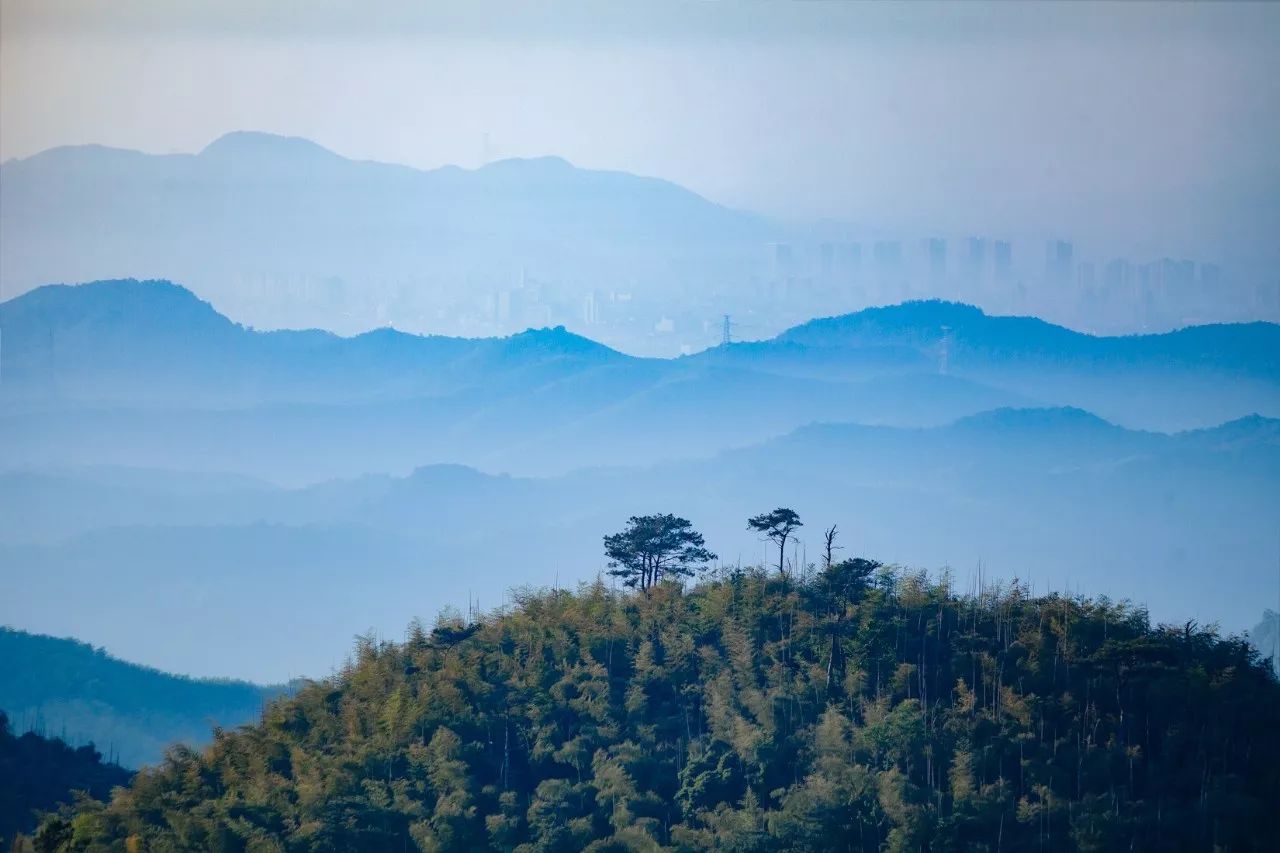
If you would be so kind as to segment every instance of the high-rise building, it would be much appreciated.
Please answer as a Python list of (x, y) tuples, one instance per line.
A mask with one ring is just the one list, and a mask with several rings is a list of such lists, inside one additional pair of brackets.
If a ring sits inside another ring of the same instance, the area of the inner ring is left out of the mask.
[(1073, 245), (1069, 241), (1057, 240), (1052, 240), (1047, 243), (1046, 249), (1045, 276), (1046, 281), (1058, 285), (1065, 285), (1071, 282), (1074, 270)]
[(835, 246), (829, 242), (822, 242), (819, 247), (820, 271), (823, 277), (831, 277), (834, 273), (836, 261), (836, 255)]
[(873, 256), (878, 272), (897, 272), (902, 266), (902, 255), (901, 244), (896, 241), (875, 241), (873, 248)]
[(945, 239), (937, 238), (928, 238), (926, 242), (926, 252), (930, 277), (936, 280), (945, 277), (947, 264), (947, 245)]
[(995, 279), (999, 281), (1007, 281), (1012, 276), (1012, 251), (1010, 242), (996, 239), (993, 243), (993, 274)]
[(968, 277), (972, 282), (980, 280), (984, 272), (985, 265), (986, 239), (975, 237), (970, 237), (967, 242), (967, 254), (965, 262), (965, 270)]
[(1194, 261), (1184, 259), (1175, 263), (1174, 280), (1179, 294), (1188, 294), (1193, 290), (1196, 280), (1196, 265)]
[(1150, 293), (1158, 299), (1179, 298), (1188, 294), (1194, 285), (1195, 279), (1195, 263), (1188, 260), (1177, 261), (1166, 257), (1144, 265), (1147, 275), (1146, 282)]
[(1128, 261), (1122, 258), (1117, 258), (1108, 262), (1104, 268), (1103, 277), (1104, 290), (1112, 297), (1132, 293), (1134, 285), (1133, 267)]
[(842, 248), (842, 262), (845, 268), (846, 274), (855, 275), (860, 271), (862, 260), (862, 247), (860, 243), (854, 242), (845, 244)]
[(775, 275), (780, 276), (785, 276), (791, 274), (794, 269), (794, 256), (792, 246), (786, 243), (777, 243), (773, 245), (773, 270)]
[(1078, 264), (1076, 272), (1076, 284), (1082, 291), (1091, 290), (1095, 287), (1095, 265), (1091, 262), (1082, 262)]

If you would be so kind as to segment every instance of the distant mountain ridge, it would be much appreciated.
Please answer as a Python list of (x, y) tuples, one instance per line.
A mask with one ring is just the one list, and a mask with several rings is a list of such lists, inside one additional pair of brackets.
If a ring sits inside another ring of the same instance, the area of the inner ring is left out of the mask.
[[(991, 576), (1018, 577), (1062, 590), (1080, 582), (1118, 598), (1143, 596), (1158, 619), (1217, 619), (1230, 630), (1251, 626), (1259, 597), (1272, 595), (1274, 580), (1274, 507), (1280, 498), (1280, 420), (1250, 417), (1208, 429), (1171, 434), (1127, 430), (1075, 409), (997, 410), (940, 427), (909, 428), (826, 422), (706, 458), (590, 469), (544, 478), (497, 475), (454, 464), (424, 466), (403, 476), (369, 475), (294, 488), (231, 479), (184, 483), (171, 472), (88, 470), (0, 472), (0, 561), (25, 579), (18, 593), (0, 601), (0, 619), (51, 633), (78, 631), (102, 638), (134, 659), (180, 671), (237, 672), (268, 682), (298, 672), (319, 676), (341, 661), (348, 637), (480, 597), (494, 607), (521, 578), (568, 585), (604, 569), (599, 538), (633, 514), (664, 510), (692, 519), (727, 565), (765, 560), (768, 548), (744, 528), (747, 516), (785, 501), (805, 518), (802, 549), (816, 561), (822, 526), (836, 523), (852, 552), (936, 570), (949, 565), (961, 576), (981, 560)], [(161, 649), (136, 643), (122, 625), (160, 619), (170, 640)], [(268, 649), (244, 625), (275, 625)], [(145, 601), (120, 593), (125, 584), (150, 591)], [(1151, 565), (1159, 566), (1161, 583), (1151, 584)]]
[(205, 401), (249, 403), (291, 399), (313, 393), (321, 399), (379, 396), (360, 391), (367, 383), (400, 396), (440, 393), (474, 381), (476, 370), (534, 369), (539, 363), (560, 360), (582, 366), (626, 359), (622, 354), (561, 328), (533, 329), (505, 338), (469, 339), (415, 335), (384, 328), (348, 338), (320, 330), (258, 332), (233, 322), (185, 288), (166, 281), (112, 280), (73, 285), (43, 286), (0, 304), (0, 330), (4, 335), (3, 371), (10, 392), (42, 394), (55, 389), (99, 401), (204, 397)]
[[(774, 355), (803, 359), (814, 350), (835, 350), (852, 362), (867, 352), (916, 368), (915, 352), (930, 354), (946, 338), (957, 366), (984, 360), (1071, 363), (1079, 360), (1210, 369), (1280, 382), (1280, 325), (1263, 322), (1194, 326), (1167, 333), (1105, 337), (1083, 334), (1030, 317), (990, 316), (972, 305), (926, 300), (868, 309), (850, 314), (810, 321), (768, 340), (717, 348), (689, 358), (687, 362), (766, 361)], [(82, 336), (90, 349), (125, 340), (136, 346), (157, 338), (171, 358), (201, 340), (243, 347), (264, 358), (304, 351), (309, 358), (339, 350), (347, 360), (386, 359), (382, 368), (393, 373), (400, 359), (467, 357), (486, 361), (510, 356), (551, 355), (606, 361), (632, 358), (560, 327), (530, 330), (504, 338), (458, 338), (409, 334), (387, 328), (347, 338), (319, 330), (257, 332), (233, 322), (182, 286), (165, 281), (115, 280), (41, 287), (0, 304), (0, 323), (11, 338), (6, 348), (10, 380), (20, 381), (25, 361), (37, 360), (32, 350), (48, 349), (50, 335)], [(97, 363), (106, 353), (93, 351), (92, 360)]]
[(27, 727), (65, 738), (73, 744), (94, 743), (101, 751), (111, 750), (123, 766), (134, 768), (159, 761), (165, 748), (180, 741), (195, 745), (207, 742), (212, 725), (231, 727), (256, 720), (265, 701), (286, 691), (281, 687), (264, 687), (240, 681), (200, 679), (178, 676), (121, 660), (80, 641), (35, 634), (0, 626), (0, 706), (19, 733)]
[(1280, 382), (1280, 325), (1264, 322), (1192, 326), (1164, 333), (1111, 336), (1098, 336), (1081, 333), (1032, 317), (988, 315), (976, 306), (935, 300), (867, 309), (855, 313), (814, 320), (783, 332), (776, 341), (813, 347), (903, 346), (937, 345), (947, 339), (950, 359), (957, 364), (984, 359), (1063, 362), (1078, 361), (1094, 364), (1120, 364), (1145, 360), (1168, 365), (1211, 368)]
[[(232, 322), (179, 284), (125, 280), (39, 288), (0, 305), (0, 466), (86, 464), (187, 468), (194, 453), (202, 468), (297, 482), (378, 472), (403, 472), (431, 462), (456, 462), (487, 470), (543, 475), (577, 468), (703, 456), (779, 436), (817, 419), (903, 426), (935, 426), (998, 408), (1076, 407), (1128, 428), (1168, 431), (1203, 427), (1253, 414), (1280, 416), (1280, 327), (1267, 324), (1201, 327), (1160, 335), (1095, 338), (1028, 318), (991, 317), (974, 308), (946, 303), (908, 303), (805, 324), (768, 341), (726, 345), (678, 359), (634, 358), (557, 327), (496, 338), (421, 336), (383, 329), (348, 338), (317, 330), (259, 332)], [(953, 331), (946, 365), (941, 356), (943, 327)]]
[(256, 132), (230, 132), (196, 153), (157, 155), (93, 145), (60, 147), (0, 165), (5, 202), (0, 211), (0, 280), (9, 294), (51, 282), (110, 277), (164, 278), (187, 281), (240, 305), (253, 305), (253, 296), (236, 283), (244, 276), (310, 276), (320, 280), (341, 279), (358, 288), (376, 281), (417, 279), (420, 287), (459, 289), (469, 276), (509, 279), (525, 266), (557, 278), (580, 279), (624, 268), (659, 280), (673, 259), (689, 254), (733, 260), (747, 257), (780, 229), (758, 215), (729, 209), (668, 181), (623, 173), (582, 169), (554, 157), (498, 161), (473, 170), (451, 166), (428, 170), (345, 158), (308, 140)]
[[(668, 192), (681, 202), (726, 211), (730, 210), (670, 181), (623, 172), (580, 168), (558, 156), (506, 158), (473, 169), (450, 165), (427, 169), (371, 160), (349, 159), (305, 138), (254, 131), (231, 131), (217, 138), (196, 153), (157, 154), (96, 144), (58, 146), (24, 158), (11, 159), (1, 164), (10, 180), (23, 181), (37, 176), (42, 168), (51, 167), (82, 176), (104, 168), (119, 181), (162, 177), (168, 181), (206, 177), (256, 178), (253, 169), (266, 169), (271, 176), (290, 178), (299, 175), (311, 180), (350, 181), (357, 178), (414, 178), (427, 187), (466, 187), (469, 183), (487, 192), (547, 184), (558, 188), (567, 183), (581, 190), (627, 187), (654, 192)], [(333, 166), (346, 172), (322, 173), (315, 170)], [(137, 175), (127, 170), (146, 164)], [(740, 214), (749, 219), (760, 219), (753, 214)]]

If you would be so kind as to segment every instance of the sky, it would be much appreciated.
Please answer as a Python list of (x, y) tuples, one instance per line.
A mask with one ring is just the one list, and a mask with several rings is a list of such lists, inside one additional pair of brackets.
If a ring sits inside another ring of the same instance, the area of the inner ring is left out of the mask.
[(472, 166), (500, 157), (555, 154), (583, 166), (661, 176), (729, 205), (791, 219), (832, 219), (886, 231), (1062, 236), (1100, 253), (1176, 256), (1274, 270), (1280, 255), (1280, 4), (1105, 3), (1039, 4), (642, 3), (572, 2), (536, 4), (201, 0), (181, 4), (152, 0), (0, 0), (0, 159), (23, 157), (60, 144), (98, 143), (153, 152), (196, 151), (226, 131), (252, 129), (307, 137), (345, 156), (432, 167), (448, 163)]

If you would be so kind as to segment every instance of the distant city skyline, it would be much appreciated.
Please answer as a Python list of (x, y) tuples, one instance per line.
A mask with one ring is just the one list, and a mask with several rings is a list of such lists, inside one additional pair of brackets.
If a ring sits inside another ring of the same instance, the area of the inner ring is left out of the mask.
[[(179, 157), (123, 156), (95, 147), (78, 147), (5, 165), (6, 201), (0, 219), (10, 249), (0, 261), (0, 298), (46, 283), (111, 277), (164, 278), (186, 285), (236, 320), (258, 328), (320, 327), (347, 335), (388, 325), (410, 332), (478, 337), (560, 324), (631, 354), (667, 356), (695, 352), (723, 340), (723, 316), (729, 313), (738, 339), (762, 339), (805, 320), (916, 299), (937, 298), (974, 304), (990, 313), (1033, 315), (1080, 331), (1108, 334), (1166, 330), (1199, 323), (1280, 319), (1280, 285), (1192, 252), (1120, 255), (1055, 233), (1030, 237), (994, 231), (906, 232), (834, 222), (786, 223), (718, 206), (677, 185), (619, 173), (595, 173), (550, 160), (500, 163), (468, 174), (447, 170), (432, 174), (342, 158), (299, 138), (240, 132), (215, 139), (198, 154)], [(310, 219), (312, 182), (327, 187), (339, 230), (326, 239), (326, 220)], [(590, 213), (544, 231), (563, 191), (593, 206)], [(684, 216), (711, 217), (726, 231), (704, 231), (692, 255)], [(449, 195), (464, 186), (483, 189), (487, 212), (469, 220), (466, 197)], [(39, 210), (79, 209), (78, 226), (44, 218)], [(383, 224), (350, 230), (343, 217)], [(134, 221), (166, 222), (165, 229), (130, 227)], [(496, 191), (519, 201), (515, 209), (497, 202)], [(644, 242), (644, 232), (664, 227), (658, 242)], [(640, 187), (664, 201), (647, 207)], [(423, 244), (443, 228), (454, 237)], [(358, 235), (385, 235), (375, 246)], [(198, 199), (221, 199), (212, 208)], [(615, 224), (593, 231), (606, 218)]]

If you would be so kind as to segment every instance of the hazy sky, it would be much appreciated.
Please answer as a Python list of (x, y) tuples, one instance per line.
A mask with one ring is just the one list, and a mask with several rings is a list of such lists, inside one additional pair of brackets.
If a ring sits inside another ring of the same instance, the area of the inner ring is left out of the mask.
[(661, 175), (725, 203), (789, 217), (832, 217), (871, 227), (947, 233), (1062, 234), (1097, 252), (1168, 253), (1229, 262), (1277, 260), (1280, 227), (1280, 4), (1026, 4), (652, 3), (377, 3), (124, 0), (0, 0), (0, 158), (21, 157), (55, 145), (93, 142), (157, 152), (194, 151), (233, 128), (306, 136), (344, 155), (427, 167), (507, 156), (558, 154), (580, 165)]

